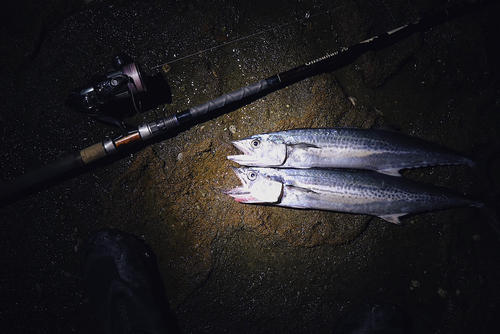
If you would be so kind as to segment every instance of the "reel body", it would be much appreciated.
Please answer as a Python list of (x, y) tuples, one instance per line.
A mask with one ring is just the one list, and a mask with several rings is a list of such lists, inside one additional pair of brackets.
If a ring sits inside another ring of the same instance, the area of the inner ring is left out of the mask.
[(143, 73), (139, 65), (126, 55), (121, 54), (114, 57), (112, 61), (113, 70), (104, 75), (92, 78), (90, 83), (74, 90), (70, 93), (65, 103), (74, 110), (87, 115), (97, 120), (120, 128), (125, 131), (126, 127), (122, 119), (141, 111), (141, 103), (139, 94), (144, 93), (147, 91)]

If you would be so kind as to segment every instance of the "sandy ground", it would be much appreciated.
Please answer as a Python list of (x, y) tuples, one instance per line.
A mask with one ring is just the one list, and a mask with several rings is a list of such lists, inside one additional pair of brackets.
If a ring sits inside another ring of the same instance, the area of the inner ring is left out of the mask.
[[(80, 249), (84, 238), (103, 227), (115, 227), (143, 238), (155, 251), (170, 303), (184, 333), (227, 332), (236, 333), (328, 333), (341, 316), (358, 303), (391, 302), (403, 308), (413, 320), (415, 333), (495, 333), (500, 313), (499, 237), (476, 209), (463, 208), (408, 217), (400, 227), (373, 217), (239, 204), (221, 192), (240, 184), (229, 168), (236, 165), (225, 158), (237, 152), (229, 142), (254, 134), (296, 128), (348, 126), (366, 128), (390, 125), (409, 135), (421, 137), (471, 155), (486, 152), (500, 138), (499, 53), (498, 5), (492, 5), (375, 52), (368, 52), (344, 68), (306, 79), (221, 115), (205, 118), (159, 139), (64, 176), (18, 198), (4, 202), (0, 208), (1, 286), (0, 318), (10, 332), (69, 333), (95, 333), (101, 331), (80, 280)], [(87, 74), (104, 74), (113, 55), (124, 51), (141, 63), (150, 75), (161, 73), (170, 86), (171, 102), (125, 119), (135, 126), (183, 110), (425, 16), (448, 6), (445, 1), (404, 4), (397, 1), (344, 1), (326, 4), (319, 1), (109, 1), (82, 3), (49, 0), (43, 11), (28, 4), (9, 9), (12, 16), (29, 17), (26, 24), (2, 30), (10, 49), (2, 55), (0, 132), (2, 180), (6, 181), (110, 137), (116, 137), (120, 132), (65, 107), (64, 99), (72, 89), (88, 82)], [(483, 196), (487, 190), (470, 168), (459, 166), (406, 170), (405, 176)], [(500, 186), (499, 161), (494, 159), (488, 171), (494, 187)]]

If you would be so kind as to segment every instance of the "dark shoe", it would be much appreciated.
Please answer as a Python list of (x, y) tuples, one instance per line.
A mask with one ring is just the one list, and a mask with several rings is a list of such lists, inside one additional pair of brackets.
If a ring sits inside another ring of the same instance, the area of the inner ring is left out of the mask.
[(163, 286), (157, 267), (156, 258), (150, 249), (141, 240), (134, 236), (117, 230), (107, 229), (96, 233), (89, 238), (82, 249), (82, 267), (83, 281), (87, 294), (107, 333), (168, 333), (166, 319), (171, 317)]

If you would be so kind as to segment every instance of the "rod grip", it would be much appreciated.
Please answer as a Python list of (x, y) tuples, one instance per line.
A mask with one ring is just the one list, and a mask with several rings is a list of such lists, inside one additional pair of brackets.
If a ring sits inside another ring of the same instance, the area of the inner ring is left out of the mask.
[(15, 179), (9, 181), (4, 184), (0, 185), (0, 200), (19, 193), (29, 188), (81, 166), (97, 160), (107, 155), (103, 142), (100, 142), (84, 149), (77, 153), (66, 157), (62, 159), (48, 164), (36, 170), (26, 173)]
[(102, 142), (101, 142), (86, 148), (80, 151), (80, 156), (82, 160), (83, 164), (86, 164), (99, 159), (107, 155), (107, 153), (105, 150)]
[(198, 106), (190, 108), (189, 111), (192, 117), (196, 117), (207, 113), (207, 112), (221, 108), (230, 103), (238, 101), (248, 96), (256, 94), (265, 89), (269, 86), (266, 79), (263, 79), (253, 84), (249, 85), (237, 90), (223, 95), (219, 97), (204, 103)]
[(0, 201), (10, 196), (21, 192), (35, 185), (50, 179), (56, 176), (80, 166), (77, 158), (74, 154), (65, 158), (48, 164), (36, 170), (24, 174), (17, 178), (0, 185)]

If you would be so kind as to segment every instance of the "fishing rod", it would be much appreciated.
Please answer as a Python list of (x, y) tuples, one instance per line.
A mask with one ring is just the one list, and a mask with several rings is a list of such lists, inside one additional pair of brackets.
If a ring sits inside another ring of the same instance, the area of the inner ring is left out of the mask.
[(490, 1), (486, 0), (462, 4), (437, 12), (415, 22), (404, 25), (356, 44), (349, 47), (344, 47), (339, 50), (286, 71), (267, 78), (178, 113), (138, 126), (135, 130), (114, 139), (108, 138), (58, 161), (50, 163), (36, 170), (27, 173), (0, 186), (0, 201), (20, 193), (34, 186), (63, 174), (124, 150), (125, 149), (164, 134), (173, 129), (196, 118), (211, 112), (232, 106), (243, 101), (251, 102), (264, 95), (312, 76), (339, 69), (353, 62), (366, 52), (379, 50), (396, 43), (420, 31), (424, 31), (478, 9)]

